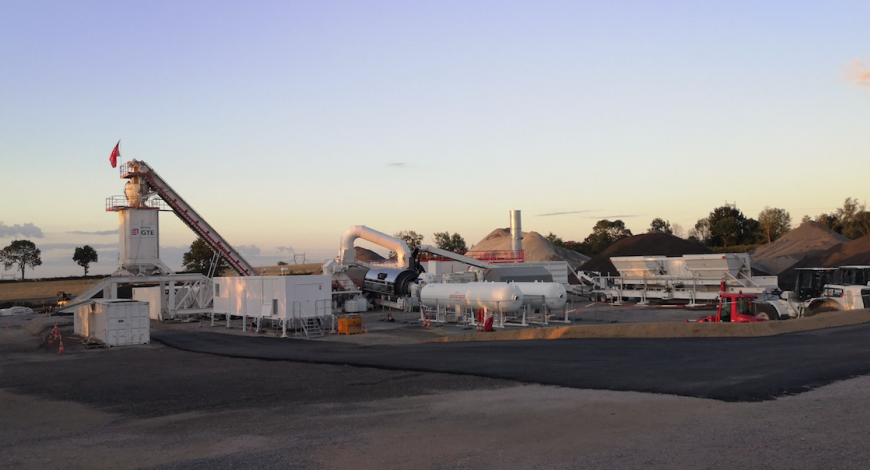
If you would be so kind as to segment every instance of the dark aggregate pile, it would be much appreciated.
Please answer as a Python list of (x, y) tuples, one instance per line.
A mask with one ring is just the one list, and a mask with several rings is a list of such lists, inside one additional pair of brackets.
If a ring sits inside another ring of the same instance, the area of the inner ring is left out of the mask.
[(835, 267), (850, 265), (870, 265), (870, 235), (838, 244), (826, 250), (808, 256), (779, 274), (779, 287), (784, 290), (793, 290), (796, 279), (796, 268)]
[(377, 253), (371, 250), (361, 247), (355, 247), (356, 259), (364, 262), (381, 261), (385, 260), (385, 258)]
[(703, 245), (668, 234), (656, 232), (633, 236), (619, 241), (581, 266), (583, 271), (594, 271), (616, 275), (618, 271), (610, 261), (610, 257), (629, 256), (667, 256), (676, 257), (688, 254), (709, 254), (713, 252)]

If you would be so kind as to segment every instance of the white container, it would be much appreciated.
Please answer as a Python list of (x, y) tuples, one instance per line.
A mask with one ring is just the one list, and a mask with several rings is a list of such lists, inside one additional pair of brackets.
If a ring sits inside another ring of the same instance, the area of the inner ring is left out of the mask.
[(545, 304), (549, 310), (561, 310), (565, 305), (567, 301), (567, 296), (565, 288), (560, 283), (550, 282), (517, 282), (512, 284), (518, 286), (522, 292), (523, 296), (523, 303), (534, 309), (540, 309)]
[(150, 339), (149, 303), (130, 300), (104, 300), (98, 299), (89, 304), (80, 306), (77, 310), (74, 319), (74, 330), (77, 335), (102, 342), (109, 346), (148, 344)]
[(496, 282), (476, 282), (472, 283), (446, 283), (427, 284), (420, 290), (420, 300), (423, 306), (430, 308), (437, 308), (462, 306), (491, 311), (512, 312), (518, 311), (521, 307), (523, 302), (523, 294), (519, 287), (513, 284)]
[(161, 292), (160, 287), (146, 287), (142, 288), (132, 288), (132, 294), (133, 300), (149, 303), (149, 317), (153, 320), (160, 320), (161, 311), (164, 307), (166, 294)]
[(219, 277), (214, 279), (214, 313), (241, 316), (279, 319), (323, 317), (332, 313), (332, 278), (328, 275), (301, 275), (299, 276), (269, 276)]

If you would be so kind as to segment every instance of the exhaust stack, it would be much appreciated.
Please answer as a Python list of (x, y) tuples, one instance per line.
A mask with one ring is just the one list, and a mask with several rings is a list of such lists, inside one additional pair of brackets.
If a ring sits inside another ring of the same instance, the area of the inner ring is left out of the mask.
[(522, 243), (521, 210), (510, 210), (510, 217), (511, 251), (523, 251)]

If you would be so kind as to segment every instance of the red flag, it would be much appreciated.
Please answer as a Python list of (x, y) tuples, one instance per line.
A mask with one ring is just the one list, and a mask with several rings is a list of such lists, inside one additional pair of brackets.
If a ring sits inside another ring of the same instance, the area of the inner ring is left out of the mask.
[(119, 140), (112, 152), (110, 156), (110, 163), (114, 169), (117, 165), (117, 158), (121, 155), (119, 150), (120, 140)]

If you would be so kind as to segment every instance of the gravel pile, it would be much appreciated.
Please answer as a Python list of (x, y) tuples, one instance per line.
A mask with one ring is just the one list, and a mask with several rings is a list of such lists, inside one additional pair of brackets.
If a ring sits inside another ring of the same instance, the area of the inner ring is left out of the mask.
[[(577, 252), (554, 246), (550, 241), (536, 232), (522, 232), (523, 240), (524, 258), (527, 262), (550, 261), (566, 261), (575, 270), (590, 258)], [(510, 230), (506, 228), (500, 228), (493, 231), (474, 246), (470, 251), (491, 251), (510, 250)]]
[(796, 279), (796, 268), (837, 267), (847, 265), (870, 265), (870, 235), (837, 244), (825, 250), (807, 256), (779, 274), (779, 287), (784, 290), (793, 290)]
[(752, 265), (773, 274), (779, 274), (809, 256), (821, 252), (841, 243), (848, 242), (849, 239), (815, 222), (810, 221), (787, 233), (776, 241), (761, 246), (750, 253)]
[(665, 256), (676, 257), (688, 254), (709, 254), (713, 252), (703, 245), (671, 235), (659, 232), (653, 232), (633, 236), (621, 240), (601, 253), (593, 257), (580, 268), (585, 271), (596, 271), (605, 274), (617, 275), (618, 271), (610, 261), (611, 257), (632, 256)]

